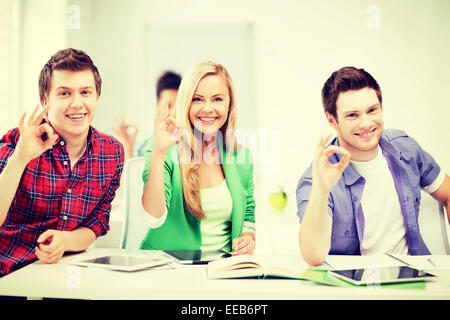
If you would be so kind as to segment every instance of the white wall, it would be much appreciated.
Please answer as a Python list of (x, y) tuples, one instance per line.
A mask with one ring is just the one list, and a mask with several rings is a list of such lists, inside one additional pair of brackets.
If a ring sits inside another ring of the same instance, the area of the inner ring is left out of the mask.
[(17, 125), (22, 112), (33, 108), (39, 102), (37, 82), (39, 72), (47, 59), (58, 49), (65, 45), (64, 13), (65, 7), (65, 1), (45, 0), (5, 0), (0, 3), (1, 25), (0, 44), (2, 72), (1, 79), (0, 98), (0, 128), (2, 133)]
[[(21, 24), (19, 33), (20, 59), (17, 71), (19, 75), (18, 87), (16, 101), (19, 112), (19, 116), (24, 111), (31, 110), (39, 103), (38, 80), (39, 74), (43, 66), (54, 53), (65, 46), (65, 37), (66, 33), (65, 22), (65, 18), (66, 0), (20, 0), (20, 10)], [(17, 126), (19, 118), (14, 119), (14, 126)]]
[[(405, 129), (449, 171), (450, 155), (448, 139), (450, 132), (447, 119), (450, 115), (450, 65), (447, 60), (450, 55), (450, 18), (450, 2), (446, 0), (421, 1), (359, 0), (325, 1), (222, 0), (218, 1), (202, 0), (131, 0), (68, 0), (67, 5), (74, 4), (80, 7), (81, 19), (80, 30), (53, 30), (52, 22), (45, 16), (42, 5), (47, 1), (40, 0), (39, 5), (34, 1), (26, 1), (26, 19), (39, 20), (39, 29), (52, 29), (58, 39), (66, 38), (65, 45), (85, 50), (98, 66), (104, 82), (103, 88), (94, 125), (110, 134), (114, 117), (123, 113), (127, 120), (140, 126), (140, 140), (151, 134), (153, 120), (149, 109), (155, 106), (154, 88), (148, 85), (155, 82), (146, 75), (146, 25), (153, 21), (182, 22), (248, 22), (254, 25), (256, 117), (258, 129), (278, 130), (279, 144), (270, 144), (271, 154), (278, 155), (278, 171), (255, 178), (262, 198), (257, 200), (259, 208), (268, 208), (267, 197), (272, 185), (285, 184), (289, 197), (287, 216), (295, 220), (295, 188), (299, 178), (309, 164), (316, 141), (321, 134), (330, 130), (323, 115), (320, 92), (324, 82), (332, 72), (347, 64), (365, 68), (378, 80), (383, 93), (385, 126)], [(37, 49), (43, 64), (47, 53), (56, 51), (55, 45), (48, 45), (35, 36), (35, 29), (25, 20), (23, 55), (28, 57)], [(25, 62), (23, 66), (24, 86), (35, 88), (38, 70)], [(378, 25), (373, 12), (366, 12), (370, 4), (379, 7), (380, 29), (369, 29), (367, 24)], [(258, 165), (264, 161), (254, 154)], [(275, 216), (267, 216), (268, 221)]]
[(95, 1), (68, 1), (80, 6), (82, 18), (81, 30), (67, 31), (67, 45), (81, 47), (94, 57), (104, 79), (104, 90), (96, 123), (98, 127), (108, 130), (113, 117), (118, 113), (124, 113), (128, 119), (139, 124), (147, 134), (151, 134), (151, 120), (146, 116), (155, 103), (154, 89), (145, 86), (150, 80), (146, 78), (145, 25), (152, 21), (188, 22), (223, 21), (246, 21), (255, 25), (255, 44), (257, 111), (259, 128), (280, 128), (280, 174), (294, 180), (309, 163), (313, 147), (320, 133), (328, 129), (321, 107), (320, 91), (325, 80), (333, 71), (345, 65), (364, 67), (378, 80), (383, 92), (386, 127), (402, 128), (409, 132), (448, 168), (450, 163), (448, 151), (444, 147), (449, 130), (445, 120), (450, 98), (449, 85), (450, 65), (446, 62), (450, 52), (450, 22), (446, 18), (450, 5), (447, 0), (422, 2), (400, 1), (375, 1), (380, 10), (380, 30), (371, 30), (365, 25), (372, 15), (365, 11), (375, 2), (354, 0), (340, 1), (242, 1), (235, 0), (219, 1), (142, 1), (99, 0)]

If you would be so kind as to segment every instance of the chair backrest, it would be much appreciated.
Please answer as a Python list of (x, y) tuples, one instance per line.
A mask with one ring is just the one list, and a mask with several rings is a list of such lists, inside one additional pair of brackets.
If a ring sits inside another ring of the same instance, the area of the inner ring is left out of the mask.
[(144, 157), (134, 157), (126, 162), (123, 173), (125, 214), (122, 230), (122, 234), (120, 243), (122, 249), (139, 249), (141, 242), (148, 230), (143, 218), (143, 209), (141, 200), (143, 191), (143, 185), (142, 175), (144, 168)]
[(425, 243), (432, 254), (450, 254), (450, 229), (446, 212), (444, 206), (427, 193), (422, 190), (419, 217), (419, 225), (420, 231)]

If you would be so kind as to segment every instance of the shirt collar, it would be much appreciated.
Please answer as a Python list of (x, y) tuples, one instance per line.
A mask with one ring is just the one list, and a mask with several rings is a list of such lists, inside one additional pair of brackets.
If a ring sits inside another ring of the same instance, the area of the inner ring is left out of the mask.
[[(401, 153), (390, 141), (389, 137), (383, 132), (380, 138), (379, 145), (383, 153), (388, 153), (396, 159), (401, 160)], [(348, 165), (343, 173), (343, 177), (346, 185), (350, 186), (354, 184), (358, 179), (363, 178), (351, 165)], [(342, 155), (338, 154), (334, 154), (329, 160), (333, 163), (337, 163), (342, 159)], [(331, 145), (339, 146), (339, 142), (337, 137), (335, 137), (330, 144)]]
[[(347, 186), (352, 185), (359, 179), (363, 177), (350, 165), (347, 165), (346, 169), (344, 170), (343, 175), (344, 181)], [(333, 164), (337, 163), (341, 160), (342, 156), (341, 154), (333, 154), (330, 158), (331, 163), (333, 163)], [(335, 137), (330, 144), (331, 145), (339, 146), (339, 142), (337, 137)]]
[[(87, 145), (86, 147), (88, 152), (91, 150), (93, 146), (96, 139), (94, 138), (98, 135), (97, 134), (95, 130), (92, 126), (89, 126), (89, 131), (87, 137)], [(48, 150), (51, 151), (55, 148), (55, 146), (61, 145), (61, 142), (63, 142), (62, 145), (65, 145), (65, 140), (58, 133), (52, 125), (50, 121), (46, 118), (44, 118), (41, 123), (41, 124), (46, 123), (53, 129), (54, 133), (58, 134), (58, 138), (56, 142), (53, 146), (53, 147)]]
[(380, 140), (380, 146), (383, 152), (387, 152), (388, 153), (398, 160), (401, 160), (402, 156), (401, 151), (397, 148), (396, 148), (394, 144), (391, 143), (391, 140), (388, 135), (383, 132), (383, 133)]

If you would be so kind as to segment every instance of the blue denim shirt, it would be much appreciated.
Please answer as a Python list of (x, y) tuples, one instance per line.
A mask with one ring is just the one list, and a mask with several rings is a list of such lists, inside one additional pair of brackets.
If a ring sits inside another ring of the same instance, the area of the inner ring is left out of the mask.
[[(430, 253), (423, 240), (419, 230), (418, 221), (418, 216), (421, 197), (421, 189), (433, 183), (440, 173), (440, 168), (433, 158), (419, 146), (415, 140), (410, 137), (403, 131), (390, 129), (383, 132), (379, 144), (390, 169), (398, 195), (406, 229), (406, 235), (409, 254), (414, 255), (424, 255)], [(333, 220), (332, 227), (330, 254), (336, 254), (359, 255), (364, 232), (364, 216), (360, 202), (365, 184), (365, 180), (352, 166), (348, 165), (341, 178), (331, 191), (328, 201), (328, 211)], [(312, 175), (312, 167), (310, 166), (301, 177), (296, 190), (297, 199), (298, 215), (301, 223), (305, 213), (311, 191)], [(334, 154), (328, 159), (332, 163), (337, 163), (342, 155)], [(337, 137), (330, 144), (339, 145)]]

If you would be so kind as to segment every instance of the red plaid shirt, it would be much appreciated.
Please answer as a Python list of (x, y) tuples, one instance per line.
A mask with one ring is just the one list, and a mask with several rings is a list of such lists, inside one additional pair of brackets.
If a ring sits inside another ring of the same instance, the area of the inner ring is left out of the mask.
[[(29, 162), (24, 172), (4, 223), (0, 228), (0, 277), (20, 268), (36, 259), (35, 250), (38, 237), (44, 232), (49, 229), (68, 231), (81, 227), (88, 227), (98, 236), (106, 234), (109, 229), (109, 222), (110, 204), (120, 183), (120, 179), (123, 167), (124, 154), (122, 145), (115, 139), (99, 132), (92, 127), (88, 135), (86, 151), (71, 170), (69, 157), (66, 150), (65, 141), (60, 137), (56, 144), (40, 156)], [(11, 130), (0, 139), (0, 173), (2, 172), (9, 158), (14, 151), (19, 137), (19, 132), (17, 128)]]

